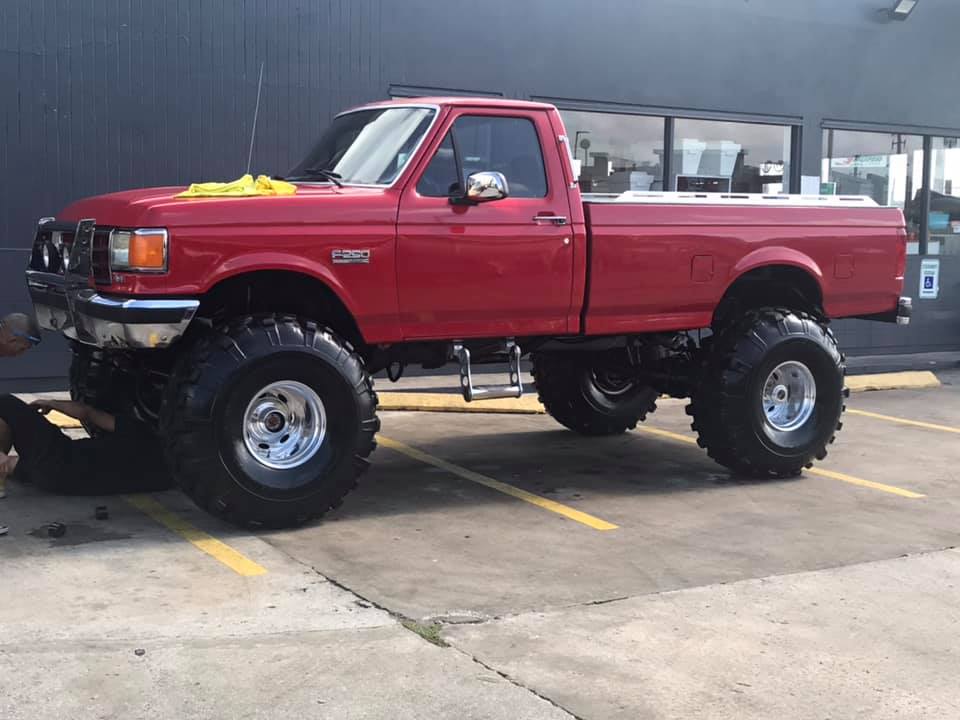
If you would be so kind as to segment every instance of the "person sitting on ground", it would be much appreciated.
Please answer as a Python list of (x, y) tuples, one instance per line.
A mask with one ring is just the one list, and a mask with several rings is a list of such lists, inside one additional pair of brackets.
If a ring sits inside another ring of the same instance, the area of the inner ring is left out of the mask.
[(39, 333), (32, 318), (21, 313), (11, 313), (0, 319), (0, 357), (15, 357), (21, 355), (33, 346), (39, 344), (40, 340)]
[[(168, 489), (172, 484), (171, 474), (167, 472), (158, 438), (147, 425), (132, 415), (120, 414), (114, 415), (78, 402), (62, 400), (37, 400), (29, 405), (13, 395), (0, 395), (0, 481), (15, 473), (15, 479), (23, 480), (51, 492), (74, 495), (99, 495), (123, 492), (147, 492)], [(52, 409), (102, 431), (92, 438), (72, 439), (46, 417)], [(11, 449), (16, 449), (17, 456), (10, 455)]]

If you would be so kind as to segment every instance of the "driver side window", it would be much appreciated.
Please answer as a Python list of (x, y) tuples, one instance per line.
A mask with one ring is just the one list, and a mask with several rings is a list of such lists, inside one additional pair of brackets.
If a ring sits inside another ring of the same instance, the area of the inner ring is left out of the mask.
[(450, 132), (448, 132), (420, 179), (416, 188), (418, 194), (428, 197), (450, 197), (460, 192), (460, 186), (457, 180), (457, 168), (454, 148)]
[[(500, 172), (506, 177), (511, 197), (538, 198), (546, 196), (547, 186), (542, 153), (534, 124), (530, 119), (486, 116), (462, 116), (457, 119), (428, 165), (417, 185), (417, 193), (429, 197), (447, 197), (459, 193), (466, 184), (466, 178), (473, 173), (488, 171)], [(458, 165), (463, 176), (458, 178)]]

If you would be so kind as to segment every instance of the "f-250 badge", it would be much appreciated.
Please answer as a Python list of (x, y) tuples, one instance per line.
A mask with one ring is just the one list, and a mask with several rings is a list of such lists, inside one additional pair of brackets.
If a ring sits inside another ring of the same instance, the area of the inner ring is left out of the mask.
[(331, 251), (332, 262), (335, 264), (370, 264), (371, 252), (369, 249), (336, 249)]

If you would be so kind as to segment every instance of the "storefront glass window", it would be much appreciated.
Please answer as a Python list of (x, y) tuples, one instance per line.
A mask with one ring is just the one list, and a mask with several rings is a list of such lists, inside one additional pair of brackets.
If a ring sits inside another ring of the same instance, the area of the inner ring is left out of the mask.
[(927, 253), (932, 254), (960, 255), (960, 141), (956, 138), (932, 138), (931, 172), (930, 185), (930, 210), (928, 218), (928, 236)]
[(674, 127), (674, 144), (668, 190), (707, 192), (772, 193), (788, 192), (791, 128), (787, 126), (681, 119), (676, 119)]
[(908, 222), (908, 231), (912, 236), (911, 253), (917, 253), (917, 230), (919, 225), (922, 182), (922, 136), (896, 133), (879, 133), (828, 129), (824, 131), (822, 171), (823, 191), (828, 194), (853, 195), (865, 195), (873, 198), (878, 204), (902, 208)]
[(561, 114), (565, 124), (574, 155), (580, 166), (580, 187), (583, 192), (600, 193), (621, 193), (627, 191), (657, 191), (663, 189), (661, 160), (663, 151), (664, 119), (660, 118), (634, 115), (561, 110)]

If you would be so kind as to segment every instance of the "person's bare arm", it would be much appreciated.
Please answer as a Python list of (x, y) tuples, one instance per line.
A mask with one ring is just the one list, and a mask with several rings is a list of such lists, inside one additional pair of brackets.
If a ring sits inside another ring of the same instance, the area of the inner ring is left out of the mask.
[(116, 425), (114, 416), (110, 414), (79, 402), (73, 401), (49, 400), (38, 400), (31, 403), (31, 407), (36, 407), (42, 414), (47, 415), (51, 410), (55, 410), (63, 414), (83, 422), (87, 422), (107, 432), (114, 432)]

